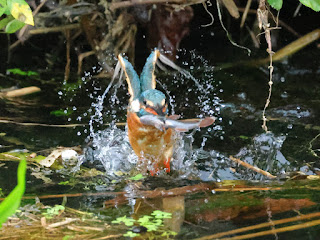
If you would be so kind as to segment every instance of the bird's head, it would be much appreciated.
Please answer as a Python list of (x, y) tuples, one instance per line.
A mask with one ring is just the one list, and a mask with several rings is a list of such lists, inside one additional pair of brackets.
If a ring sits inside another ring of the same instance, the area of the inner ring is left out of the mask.
[(145, 91), (140, 95), (139, 102), (139, 109), (140, 107), (139, 114), (141, 116), (147, 115), (149, 114), (162, 116), (166, 116), (168, 112), (168, 106), (166, 102), (166, 97), (161, 91), (154, 89), (150, 89)]

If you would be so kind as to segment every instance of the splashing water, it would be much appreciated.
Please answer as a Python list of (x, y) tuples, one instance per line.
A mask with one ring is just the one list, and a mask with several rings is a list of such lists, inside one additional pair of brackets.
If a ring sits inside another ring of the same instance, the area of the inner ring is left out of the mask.
[[(124, 83), (120, 80), (116, 85), (112, 79), (108, 86), (102, 95), (97, 97), (95, 102), (91, 106), (94, 113), (91, 117), (89, 123), (90, 132), (88, 139), (90, 146), (85, 150), (85, 154), (82, 160), (96, 163), (104, 168), (107, 175), (112, 176), (118, 175), (118, 172), (127, 173), (137, 164), (138, 158), (133, 151), (128, 140), (126, 129), (118, 128), (115, 123), (119, 120), (119, 115), (116, 114), (118, 110), (124, 113), (126, 112), (122, 106), (126, 106), (127, 102), (123, 102), (117, 97), (118, 90)], [(157, 74), (159, 78), (157, 81), (159, 86), (167, 93), (171, 107), (171, 112), (173, 115), (178, 108), (179, 114), (183, 115), (185, 108), (190, 114), (184, 114), (188, 117), (204, 117), (210, 115), (218, 116), (220, 107), (220, 99), (218, 98), (216, 89), (219, 84), (214, 82), (213, 75), (213, 68), (201, 57), (192, 52), (190, 56), (185, 56), (189, 58), (190, 73), (184, 70), (182, 73), (166, 74), (164, 78), (161, 73)], [(179, 171), (179, 177), (186, 178), (192, 175), (198, 175), (199, 172), (195, 165), (196, 161), (204, 154), (205, 141), (203, 141), (200, 149), (193, 149), (195, 130), (188, 134), (178, 134), (172, 161), (172, 170)], [(109, 118), (113, 119), (110, 126), (103, 130), (95, 130), (104, 124), (104, 117), (107, 112)], [(193, 77), (193, 70), (202, 71), (200, 79)], [(207, 135), (219, 134), (219, 131), (212, 131), (213, 128), (207, 128)], [(116, 110), (104, 110), (105, 101), (109, 103), (108, 108)], [(184, 85), (185, 92), (181, 92), (181, 90), (177, 85)], [(180, 91), (179, 97), (177, 96), (175, 91)], [(184, 55), (188, 52), (180, 52)], [(221, 129), (221, 127), (215, 127), (215, 129)]]
[[(284, 135), (277, 136), (271, 132), (261, 134), (254, 137), (252, 145), (242, 148), (236, 156), (238, 158), (262, 169), (276, 175), (279, 173), (284, 173), (290, 170), (290, 162), (285, 159), (284, 155), (280, 151), (283, 143), (286, 138)], [(243, 168), (242, 168), (237, 171), (239, 173), (237, 177), (244, 179), (253, 179), (260, 180), (265, 178), (263, 176)]]

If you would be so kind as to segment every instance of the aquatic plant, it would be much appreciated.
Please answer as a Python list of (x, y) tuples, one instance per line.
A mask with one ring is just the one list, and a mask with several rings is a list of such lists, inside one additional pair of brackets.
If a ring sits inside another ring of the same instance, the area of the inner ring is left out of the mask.
[(163, 224), (163, 220), (167, 218), (171, 218), (173, 214), (166, 212), (164, 212), (159, 210), (155, 210), (149, 215), (144, 215), (140, 217), (136, 220), (132, 218), (128, 218), (127, 216), (119, 217), (115, 220), (111, 222), (114, 224), (118, 224), (122, 223), (129, 227), (136, 225), (136, 227), (134, 227), (127, 231), (123, 236), (129, 237), (133, 237), (140, 236), (140, 232), (152, 232), (163, 237), (167, 237), (176, 235), (177, 233), (173, 231), (166, 229), (160, 228), (164, 226)]

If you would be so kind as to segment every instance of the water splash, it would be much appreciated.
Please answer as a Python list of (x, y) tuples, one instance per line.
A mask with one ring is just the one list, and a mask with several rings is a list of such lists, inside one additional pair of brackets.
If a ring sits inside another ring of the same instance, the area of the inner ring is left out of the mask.
[(95, 163), (101, 164), (105, 170), (107, 174), (111, 176), (120, 174), (128, 172), (136, 165), (138, 158), (133, 151), (129, 143), (128, 137), (126, 131), (120, 129), (115, 126), (111, 126), (104, 130), (96, 132), (92, 138), (91, 147), (87, 148), (85, 155), (86, 160)]
[[(236, 156), (238, 158), (252, 165), (257, 166), (262, 169), (271, 173), (272, 174), (277, 175), (280, 173), (284, 173), (292, 170), (289, 162), (284, 156), (281, 152), (281, 147), (287, 137), (283, 135), (277, 136), (270, 132), (258, 135), (254, 137), (252, 145), (242, 148)], [(264, 177), (250, 170), (242, 168), (237, 168), (237, 174), (240, 179), (252, 179), (259, 180), (264, 179)]]
[[(90, 141), (90, 146), (85, 150), (85, 154), (81, 161), (93, 162), (104, 168), (107, 175), (114, 176), (120, 172), (127, 173), (137, 164), (138, 159), (131, 148), (125, 129), (115, 127), (115, 124), (119, 119), (123, 117), (128, 100), (123, 98), (127, 98), (126, 94), (117, 92), (124, 84), (120, 80), (116, 85), (113, 78), (102, 95), (97, 96), (95, 101), (91, 105), (88, 142)], [(171, 107), (171, 113), (175, 115), (175, 109), (179, 109), (179, 114), (184, 115), (189, 118), (210, 116), (214, 115), (219, 117), (220, 111), (220, 100), (217, 95), (217, 88), (220, 84), (213, 80), (213, 67), (208, 64), (204, 59), (193, 52), (190, 54), (182, 51), (181, 54), (188, 58), (191, 73), (184, 71), (181, 73), (167, 73), (165, 74), (159, 72), (157, 81), (159, 86), (167, 93)], [(194, 138), (196, 131), (186, 134), (178, 134), (177, 140), (172, 162), (172, 169), (179, 172), (179, 177), (186, 178), (199, 172), (196, 166), (196, 162), (201, 157), (206, 141), (203, 142), (200, 150), (193, 150)], [(111, 120), (110, 126), (103, 130), (101, 130), (106, 117)], [(205, 134), (212, 136), (218, 134), (220, 130), (212, 132), (213, 128), (209, 128)], [(201, 78), (192, 77), (195, 70), (196, 75), (201, 76)], [(221, 129), (218, 124), (214, 129)], [(182, 92), (181, 89), (189, 89)], [(108, 108), (104, 108), (107, 102)], [(121, 98), (117, 97), (121, 93)], [(193, 83), (191, 86), (190, 81)]]

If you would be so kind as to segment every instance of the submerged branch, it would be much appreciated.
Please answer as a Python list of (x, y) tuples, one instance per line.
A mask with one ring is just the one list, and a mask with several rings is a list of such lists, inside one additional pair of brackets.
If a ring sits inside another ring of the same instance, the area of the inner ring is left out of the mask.
[[(212, 192), (210, 191), (219, 192), (233, 192), (256, 191), (278, 191), (284, 189), (281, 187), (253, 187), (233, 186), (235, 185), (229, 186), (219, 186), (215, 183), (200, 183), (200, 184), (169, 189), (159, 189), (144, 191), (139, 191), (139, 196), (140, 196), (146, 199), (150, 199), (164, 197), (168, 197), (179, 196), (189, 194), (197, 193), (201, 191), (206, 192)], [(126, 192), (94, 192), (96, 193), (89, 192), (84, 193), (57, 194), (38, 196), (25, 196), (21, 199), (36, 199), (34, 198), (45, 199), (61, 198), (68, 197), (68, 198), (75, 197), (82, 197), (86, 196), (87, 197), (91, 196), (100, 197), (104, 197), (117, 196), (121, 198), (123, 197), (125, 201), (127, 200), (125, 196)], [(116, 198), (106, 202), (108, 204), (116, 202)], [(0, 198), (0, 202), (4, 200), (4, 198)]]
[(252, 170), (265, 176), (269, 178), (275, 178), (277, 177), (273, 175), (268, 172), (265, 171), (248, 163), (244, 162), (241, 160), (237, 158), (232, 157), (234, 156), (229, 156), (229, 159), (247, 168)]

